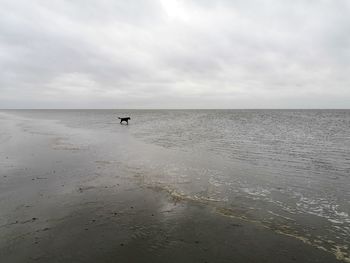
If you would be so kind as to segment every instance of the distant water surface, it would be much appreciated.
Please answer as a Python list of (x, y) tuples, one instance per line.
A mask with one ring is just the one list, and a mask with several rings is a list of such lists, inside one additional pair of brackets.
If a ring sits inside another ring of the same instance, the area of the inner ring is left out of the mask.
[[(53, 119), (73, 127), (101, 130), (116, 133), (125, 133), (139, 141), (161, 150), (159, 154), (144, 155), (130, 161), (130, 169), (142, 169), (146, 176), (146, 183), (155, 187), (161, 187), (177, 197), (207, 203), (213, 207), (224, 216), (240, 217), (246, 220), (257, 221), (272, 230), (293, 236), (305, 242), (336, 254), (339, 259), (350, 261), (349, 251), (350, 247), (350, 110), (41, 110), (12, 111), (28, 117)], [(131, 116), (130, 126), (120, 125), (116, 116)]]

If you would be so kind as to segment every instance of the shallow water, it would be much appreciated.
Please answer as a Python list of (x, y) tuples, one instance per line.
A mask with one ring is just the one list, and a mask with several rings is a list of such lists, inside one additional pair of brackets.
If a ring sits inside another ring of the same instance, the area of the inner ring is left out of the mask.
[[(101, 130), (124, 136), (125, 152), (114, 158), (123, 163), (130, 172), (139, 176), (140, 183), (154, 189), (161, 189), (170, 193), (174, 198), (200, 202), (213, 207), (220, 215), (242, 218), (248, 221), (256, 222), (276, 232), (296, 237), (304, 242), (336, 254), (338, 258), (350, 261), (348, 253), (350, 242), (350, 110), (344, 110), (61, 110), (42, 110), (38, 111), (12, 111), (31, 118), (52, 119), (69, 126), (87, 129)], [(130, 125), (120, 125), (116, 116), (131, 116)], [(109, 156), (109, 161), (113, 161), (113, 156)]]

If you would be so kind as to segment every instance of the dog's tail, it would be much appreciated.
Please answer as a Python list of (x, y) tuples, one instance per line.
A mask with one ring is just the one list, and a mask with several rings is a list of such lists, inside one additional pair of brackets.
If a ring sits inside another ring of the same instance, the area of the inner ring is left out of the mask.
[(118, 119), (121, 119), (121, 117), (118, 117)]

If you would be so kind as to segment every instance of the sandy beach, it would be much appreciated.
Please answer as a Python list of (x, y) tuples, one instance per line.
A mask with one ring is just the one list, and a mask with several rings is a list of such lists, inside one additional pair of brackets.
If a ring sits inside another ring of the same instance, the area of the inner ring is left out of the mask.
[[(175, 194), (170, 190), (144, 181), (146, 172), (156, 182), (157, 176), (125, 161), (130, 160), (142, 161), (142, 157), (155, 150), (133, 141), (128, 134), (121, 132), (115, 133), (69, 127), (57, 121), (41, 119), (28, 118), (7, 112), (0, 112), (0, 262), (8, 263), (33, 262), (209, 262), (340, 262), (341, 256), (318, 247), (303, 238), (282, 233), (280, 227), (273, 229), (272, 225), (267, 226), (258, 221), (250, 220), (240, 214), (240, 210), (227, 210), (211, 204), (212, 200), (198, 200)], [(169, 157), (161, 153), (164, 159)]]

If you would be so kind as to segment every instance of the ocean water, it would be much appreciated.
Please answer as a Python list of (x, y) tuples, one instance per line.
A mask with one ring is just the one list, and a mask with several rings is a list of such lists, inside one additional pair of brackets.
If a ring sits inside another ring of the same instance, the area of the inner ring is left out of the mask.
[[(256, 223), (279, 233), (295, 237), (304, 242), (333, 253), (340, 259), (350, 262), (350, 110), (41, 110), (13, 111), (23, 116), (34, 118), (51, 119), (72, 127), (102, 131), (131, 138), (124, 143), (130, 146), (127, 153), (121, 155), (131, 173), (142, 174), (142, 184), (167, 191), (176, 199), (183, 199), (209, 206), (220, 215), (239, 218)], [(131, 116), (130, 125), (120, 125), (117, 116)]]

